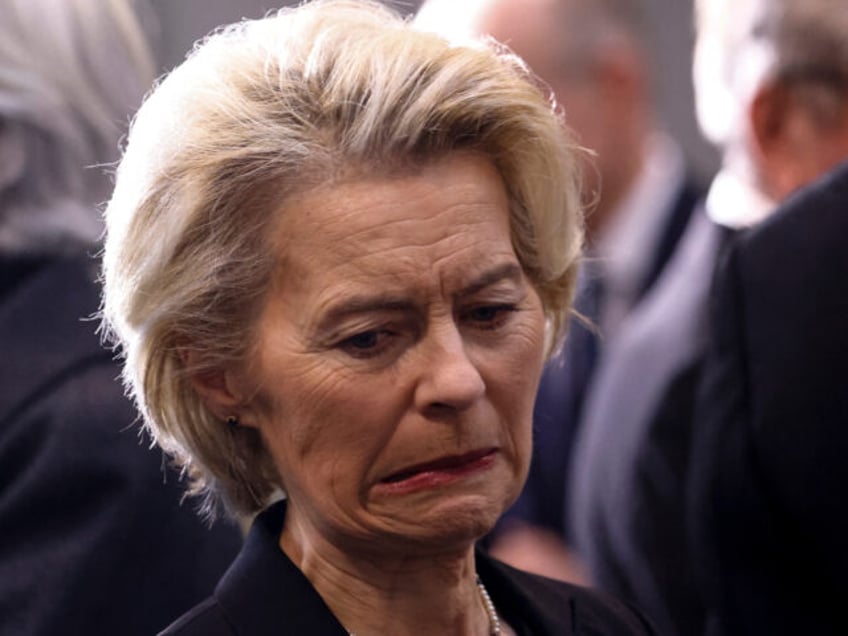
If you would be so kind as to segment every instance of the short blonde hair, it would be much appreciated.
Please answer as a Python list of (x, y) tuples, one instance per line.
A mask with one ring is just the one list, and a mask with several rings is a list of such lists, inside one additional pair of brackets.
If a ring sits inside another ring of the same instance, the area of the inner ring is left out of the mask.
[[(351, 169), (378, 173), (411, 168), (456, 150), (470, 149), (485, 154), (501, 172), (510, 199), (512, 240), (519, 260), (543, 300), (552, 344), (562, 337), (570, 310), (582, 237), (582, 219), (574, 145), (548, 97), (518, 59), (488, 43), (462, 47), (417, 30), (381, 5), (369, 1), (319, 0), (259, 20), (237, 23), (209, 36), (151, 94), (134, 121), (106, 216), (104, 326), (125, 357), (125, 381), (157, 443), (190, 473), (193, 494), (206, 494), (206, 511), (212, 513), (217, 499), (233, 512), (250, 514), (262, 508), (282, 483), (255, 429), (227, 426), (212, 414), (193, 388), (189, 377), (246, 362), (255, 342), (254, 326), (277, 262), (269, 244), (270, 229), (285, 198)], [(189, 347), (200, 364), (188, 370), (180, 352)]]

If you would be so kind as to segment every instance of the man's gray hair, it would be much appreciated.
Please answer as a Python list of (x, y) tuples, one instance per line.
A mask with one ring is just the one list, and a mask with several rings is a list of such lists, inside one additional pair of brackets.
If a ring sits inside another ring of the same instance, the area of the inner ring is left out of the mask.
[(739, 144), (744, 131), (745, 114), (756, 92), (768, 81), (788, 82), (810, 92), (810, 105), (817, 101), (814, 94), (825, 91), (842, 99), (848, 92), (848, 6), (844, 0), (696, 0), (697, 37), (694, 70), (698, 115), (704, 133), (713, 141), (730, 150)]

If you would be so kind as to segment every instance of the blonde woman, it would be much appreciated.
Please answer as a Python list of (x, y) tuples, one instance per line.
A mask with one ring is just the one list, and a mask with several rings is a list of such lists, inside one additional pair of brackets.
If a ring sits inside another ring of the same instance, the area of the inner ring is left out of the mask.
[(168, 628), (165, 634), (335, 634), (341, 635), (644, 634), (651, 630), (635, 610), (594, 593), (511, 569), (473, 547), (520, 492), (530, 460), (532, 407), (543, 361), (564, 334), (582, 238), (575, 150), (551, 104), (518, 59), (485, 45), (461, 45), (419, 32), (376, 3), (332, 0), (313, 2), (262, 20), (234, 25), (209, 38), (153, 92), (135, 121), (108, 210), (104, 305), (107, 325), (126, 356), (125, 376), (153, 435), (193, 477), (194, 491), (238, 514), (259, 513), (243, 551), (211, 597)]

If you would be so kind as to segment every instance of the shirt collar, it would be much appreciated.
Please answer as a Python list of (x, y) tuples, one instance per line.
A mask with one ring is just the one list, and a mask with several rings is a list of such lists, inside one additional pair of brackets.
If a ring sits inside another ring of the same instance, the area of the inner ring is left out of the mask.
[(736, 174), (726, 169), (721, 169), (714, 178), (710, 186), (706, 201), (706, 210), (710, 219), (719, 225), (732, 229), (743, 229), (751, 226), (764, 219), (775, 207), (775, 202), (759, 190)]

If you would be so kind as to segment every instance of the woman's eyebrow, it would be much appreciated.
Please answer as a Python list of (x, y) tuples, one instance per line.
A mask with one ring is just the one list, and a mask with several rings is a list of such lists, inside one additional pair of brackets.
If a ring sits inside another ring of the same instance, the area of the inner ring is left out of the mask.
[(455, 297), (470, 296), (494, 284), (505, 280), (517, 283), (520, 283), (523, 278), (523, 271), (518, 263), (512, 262), (508, 262), (496, 266), (484, 272), (468, 284), (459, 290)]
[[(415, 310), (416, 305), (410, 298), (393, 293), (384, 293), (376, 292), (372, 294), (367, 293), (350, 296), (330, 306), (323, 314), (317, 326), (317, 331), (324, 331), (330, 329), (341, 320), (359, 314), (375, 312), (399, 312)], [(522, 269), (517, 263), (507, 262), (496, 266), (484, 272), (459, 290), (453, 297), (470, 296), (493, 284), (506, 280), (518, 283), (523, 277)]]
[(377, 294), (364, 294), (351, 296), (331, 306), (324, 313), (318, 325), (318, 331), (330, 328), (339, 321), (350, 316), (364, 313), (377, 312), (393, 312), (408, 311), (414, 308), (414, 303), (409, 299), (393, 294), (375, 293)]

